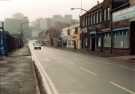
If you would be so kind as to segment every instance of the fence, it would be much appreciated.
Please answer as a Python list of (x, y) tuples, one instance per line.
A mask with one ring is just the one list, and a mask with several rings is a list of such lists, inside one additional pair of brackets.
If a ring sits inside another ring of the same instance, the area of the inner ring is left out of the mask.
[(21, 48), (23, 46), (23, 42), (21, 38), (18, 38), (13, 36), (7, 32), (5, 31), (0, 31), (0, 56), (7, 55), (9, 52), (18, 48)]

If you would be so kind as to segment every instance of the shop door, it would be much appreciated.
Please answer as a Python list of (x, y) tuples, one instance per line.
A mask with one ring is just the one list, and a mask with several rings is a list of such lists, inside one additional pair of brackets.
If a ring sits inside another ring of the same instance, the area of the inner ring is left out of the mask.
[(95, 51), (95, 35), (92, 35), (91, 38), (91, 50), (94, 51)]
[(135, 55), (135, 21), (133, 22), (131, 22), (130, 29), (130, 53), (131, 55)]

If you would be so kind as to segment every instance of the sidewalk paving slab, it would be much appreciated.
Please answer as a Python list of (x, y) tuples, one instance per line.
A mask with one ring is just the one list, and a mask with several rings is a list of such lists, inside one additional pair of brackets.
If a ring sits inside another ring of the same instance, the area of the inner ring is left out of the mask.
[(0, 61), (0, 94), (37, 94), (37, 84), (35, 80), (36, 80), (34, 76), (34, 73), (32, 63), (33, 63), (32, 60), (29, 55), (30, 55), (27, 48), (23, 48), (19, 50), (17, 50), (9, 55), (9, 57), (7, 57)]

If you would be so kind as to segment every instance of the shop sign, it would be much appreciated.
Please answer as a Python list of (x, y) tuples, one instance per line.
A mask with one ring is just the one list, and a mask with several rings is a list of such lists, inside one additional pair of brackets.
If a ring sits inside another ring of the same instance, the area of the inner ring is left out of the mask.
[(119, 11), (118, 12), (114, 12), (113, 15), (113, 20), (114, 22), (118, 21), (131, 19), (135, 18), (135, 6), (133, 6)]

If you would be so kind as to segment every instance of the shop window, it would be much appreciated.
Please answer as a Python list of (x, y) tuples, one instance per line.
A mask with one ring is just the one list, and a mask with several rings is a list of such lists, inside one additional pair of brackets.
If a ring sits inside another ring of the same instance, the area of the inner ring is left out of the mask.
[(128, 30), (119, 30), (121, 31), (116, 31), (114, 34), (114, 48), (128, 48), (129, 46), (128, 32)]
[(111, 47), (111, 34), (110, 33), (106, 33), (104, 37), (104, 47)]
[(98, 47), (101, 47), (101, 44), (102, 40), (100, 36), (98, 39)]

